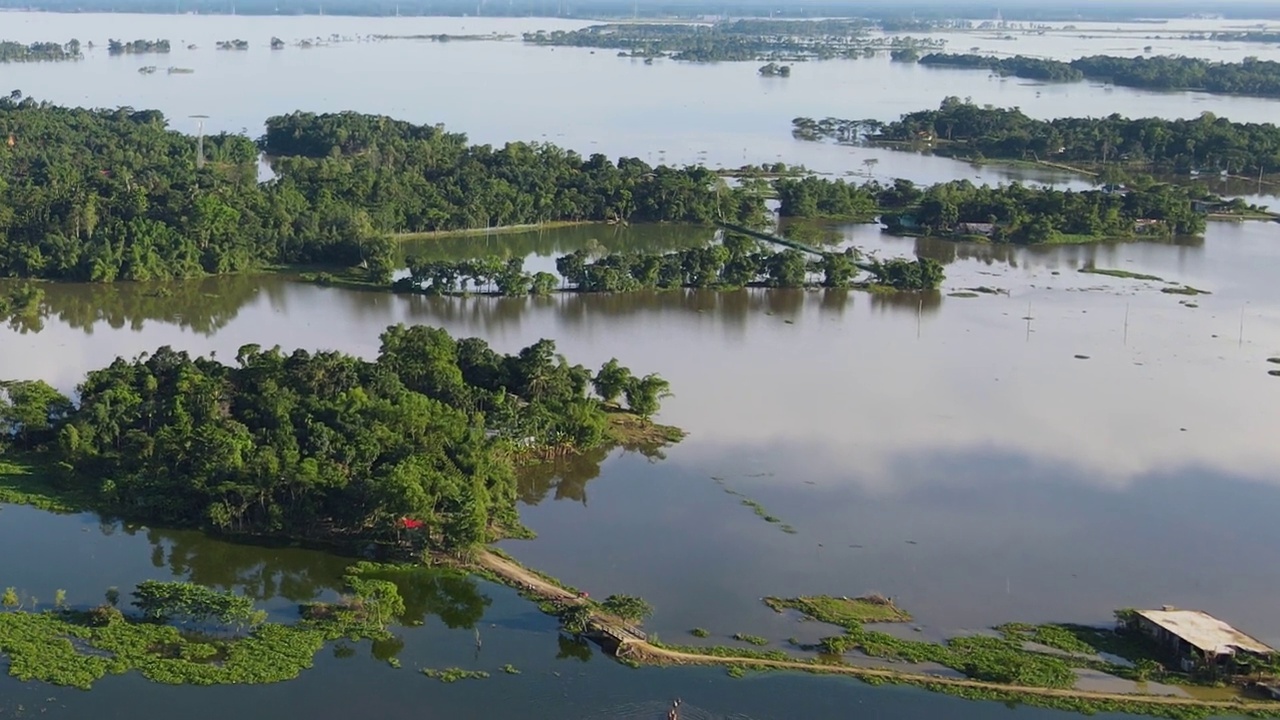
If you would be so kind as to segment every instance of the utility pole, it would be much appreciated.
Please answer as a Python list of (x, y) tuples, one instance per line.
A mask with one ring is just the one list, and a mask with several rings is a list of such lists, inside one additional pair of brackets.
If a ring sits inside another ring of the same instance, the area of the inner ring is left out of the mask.
[(203, 169), (205, 163), (205, 159), (203, 149), (203, 120), (210, 116), (204, 115), (191, 115), (190, 117), (197, 120), (197, 152), (196, 165), (197, 169)]

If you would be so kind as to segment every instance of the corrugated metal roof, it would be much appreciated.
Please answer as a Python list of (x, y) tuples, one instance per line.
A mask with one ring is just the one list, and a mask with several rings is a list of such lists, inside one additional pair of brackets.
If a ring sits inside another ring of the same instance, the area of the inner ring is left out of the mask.
[(1216, 654), (1233, 654), (1237, 649), (1252, 653), (1267, 654), (1275, 652), (1272, 648), (1230, 626), (1226, 623), (1201, 611), (1179, 610), (1147, 610), (1137, 612), (1140, 616), (1161, 627), (1199, 649)]

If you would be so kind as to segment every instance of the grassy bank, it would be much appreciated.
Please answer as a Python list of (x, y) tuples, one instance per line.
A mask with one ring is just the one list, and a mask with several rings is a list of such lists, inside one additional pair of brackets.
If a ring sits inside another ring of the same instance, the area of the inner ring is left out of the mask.
[(49, 464), (46, 459), (34, 453), (11, 453), (0, 457), (0, 503), (27, 505), (51, 512), (68, 513), (81, 511), (89, 506), (88, 498), (83, 498), (58, 487), (53, 480), (59, 471)]
[(606, 429), (606, 435), (609, 440), (625, 448), (646, 447), (659, 447), (680, 442), (688, 434), (683, 430), (673, 426), (658, 424), (633, 413), (608, 406), (608, 425)]

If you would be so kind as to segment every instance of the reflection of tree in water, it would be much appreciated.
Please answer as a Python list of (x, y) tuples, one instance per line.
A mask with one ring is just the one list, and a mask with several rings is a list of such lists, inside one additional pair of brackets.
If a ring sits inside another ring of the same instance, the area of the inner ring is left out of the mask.
[[(916, 256), (929, 258), (946, 265), (961, 260), (979, 262), (988, 265), (1005, 265), (1011, 267), (1077, 268), (1088, 262), (1111, 262), (1108, 258), (1117, 254), (1124, 244), (1102, 243), (1075, 245), (1021, 245), (997, 243), (958, 242), (937, 238), (915, 238), (915, 249)], [(1150, 237), (1139, 241), (1144, 245), (1168, 245), (1185, 249), (1203, 248), (1204, 237)]]
[[(260, 276), (232, 275), (195, 280), (160, 283), (52, 283), (43, 285), (44, 294), (36, 313), (3, 318), (18, 330), (40, 332), (46, 319), (53, 317), (70, 326), (90, 333), (101, 322), (114, 329), (128, 328), (139, 331), (148, 320), (174, 324), (207, 335), (227, 325), (237, 314), (240, 308), (255, 297), (258, 291), (273, 284), (271, 279)], [(12, 284), (0, 283), (1, 291)]]
[(915, 314), (932, 314), (938, 311), (942, 303), (942, 294), (937, 291), (909, 292), (900, 291), (883, 293), (870, 293), (871, 307), (875, 310), (883, 312), (899, 312)]
[(532, 256), (546, 257), (564, 255), (579, 249), (597, 248), (603, 252), (665, 252), (704, 246), (718, 238), (717, 230), (685, 225), (638, 225), (627, 227), (593, 224), (527, 232), (498, 234), (489, 236), (443, 237), (402, 243), (404, 257), (417, 256), (424, 259), (458, 261), (480, 257), (521, 258)]
[(397, 635), (389, 635), (373, 641), (371, 651), (373, 658), (384, 662), (390, 659), (398, 656), (405, 646), (405, 641)]
[[(327, 591), (335, 592), (341, 590), (343, 571), (352, 561), (323, 552), (289, 547), (266, 547), (215, 540), (196, 532), (160, 530), (148, 528), (145, 532), (147, 540), (152, 544), (152, 564), (158, 568), (166, 568), (175, 576), (221, 590), (240, 588), (244, 594), (259, 602), (281, 597), (293, 602), (311, 601)], [(136, 531), (126, 527), (125, 532), (133, 535)]]
[(548, 461), (523, 468), (519, 474), (517, 484), (519, 501), (527, 505), (537, 505), (553, 492), (555, 500), (570, 500), (587, 505), (586, 483), (599, 476), (602, 464), (613, 448), (599, 447), (582, 454)]
[(849, 223), (809, 219), (786, 219), (779, 223), (778, 234), (789, 239), (814, 246), (839, 244), (845, 240), (845, 230)]
[(457, 571), (419, 567), (398, 567), (377, 570), (363, 574), (365, 578), (388, 580), (396, 585), (405, 605), (405, 611), (398, 619), (403, 625), (414, 626), (424, 624), (429, 616), (438, 616), (446, 627), (453, 629), (472, 629), (481, 619), (493, 599), (482, 593), (475, 579)]
[(559, 458), (524, 467), (519, 472), (517, 480), (518, 499), (526, 505), (538, 505), (554, 491), (553, 500), (569, 500), (587, 505), (586, 484), (600, 475), (602, 465), (614, 451), (620, 448), (629, 453), (638, 453), (653, 462), (665, 459), (664, 445), (624, 443), (598, 447), (584, 453)]
[[(196, 532), (149, 529), (145, 535), (152, 546), (152, 564), (190, 581), (222, 590), (237, 590), (259, 602), (280, 598), (299, 603), (314, 600), (322, 594), (344, 592), (344, 572), (355, 560), (327, 552), (289, 547), (271, 547), (235, 543), (212, 539)], [(366, 576), (388, 580), (396, 584), (405, 603), (405, 612), (398, 618), (402, 624), (413, 626), (424, 624), (429, 616), (438, 616), (448, 628), (469, 628), (478, 623), (491, 602), (472, 577), (458, 572), (420, 567), (409, 567), (372, 573)], [(133, 535), (137, 530), (126, 527), (125, 532)]]
[(556, 656), (556, 660), (575, 659), (585, 663), (593, 657), (593, 649), (585, 638), (570, 636), (562, 633), (557, 635), (558, 649)]

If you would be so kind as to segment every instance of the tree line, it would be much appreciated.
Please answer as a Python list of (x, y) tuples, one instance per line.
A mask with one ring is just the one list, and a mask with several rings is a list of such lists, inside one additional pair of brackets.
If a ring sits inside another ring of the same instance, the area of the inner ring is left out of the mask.
[[(622, 158), (615, 164), (599, 153), (586, 158), (550, 144), (510, 143), (500, 148), (468, 144), (464, 135), (375, 115), (295, 113), (268, 119), (266, 135), (256, 143), (241, 135), (222, 133), (203, 137), (204, 158), (197, 158), (197, 138), (168, 129), (159, 111), (125, 108), (94, 110), (61, 107), (14, 95), (0, 98), (0, 276), (97, 281), (148, 280), (240, 272), (273, 263), (365, 265), (374, 277), (386, 278), (395, 264), (393, 234), (565, 221), (670, 222), (705, 223), (722, 219), (759, 223), (766, 213), (763, 196), (747, 187), (730, 187), (706, 167), (653, 167), (636, 158)], [(259, 184), (256, 164), (261, 151), (270, 157), (276, 178)]]
[(612, 293), (680, 288), (735, 289), (749, 286), (796, 288), (816, 285), (829, 288), (849, 288), (862, 270), (870, 273), (868, 283), (903, 290), (936, 289), (943, 279), (942, 267), (929, 261), (914, 262), (900, 259), (865, 262), (856, 251), (826, 252), (813, 260), (794, 248), (771, 253), (746, 236), (727, 234), (723, 243), (671, 252), (616, 252), (597, 257), (583, 249), (556, 258), (558, 276), (547, 272), (526, 273), (521, 259), (487, 258), (461, 261), (409, 259), (409, 274), (393, 283), (392, 290), (438, 296), (480, 293), (512, 297), (532, 294), (546, 296), (559, 289), (587, 293)]
[(1101, 55), (1085, 57), (1067, 62), (1020, 56), (1005, 58), (972, 54), (931, 53), (918, 58), (921, 65), (978, 69), (1029, 79), (1066, 82), (1087, 79), (1112, 83), (1118, 86), (1160, 90), (1200, 91), (1209, 93), (1247, 95), (1263, 97), (1280, 97), (1280, 62), (1260, 60), (1253, 56), (1235, 63), (1180, 56), (1136, 56), (1131, 58)]
[(1115, 114), (1099, 118), (1058, 118), (1046, 121), (1030, 118), (1019, 109), (983, 107), (950, 96), (936, 109), (909, 113), (888, 124), (872, 120), (856, 120), (795, 118), (792, 133), (805, 140), (832, 139), (851, 143), (862, 139), (912, 143), (939, 141), (947, 143), (939, 149), (962, 157), (1052, 160), (1086, 163), (1109, 163), (1180, 172), (1203, 169), (1258, 172), (1280, 172), (1280, 127), (1271, 123), (1237, 123), (1206, 112), (1194, 119), (1128, 118)]
[(513, 355), (499, 354), (478, 338), (455, 339), (439, 328), (399, 325), (384, 331), (378, 356), (373, 362), (334, 352), (283, 351), (246, 344), (230, 364), (165, 348), (89, 372), (77, 389), (74, 403), (41, 381), (11, 381), (0, 385), (0, 441), (27, 449), (42, 448), (58, 470), (54, 480), (63, 489), (94, 500), (97, 508), (177, 526), (294, 537), (387, 539), (397, 537), (409, 517), (435, 547), (465, 547), (518, 527), (513, 457), (534, 447), (590, 448), (606, 441), (609, 422), (603, 403), (625, 398), (632, 412), (647, 418), (657, 411), (669, 385), (657, 375), (639, 377), (612, 360), (595, 373), (558, 355), (553, 341), (541, 340)]
[(692, 288), (738, 288), (748, 286), (791, 288), (818, 286), (829, 288), (846, 288), (853, 285), (862, 271), (870, 273), (867, 283), (902, 290), (934, 290), (944, 279), (943, 266), (928, 258), (864, 261), (855, 249), (822, 253), (812, 260), (799, 250), (790, 248), (775, 252), (763, 250), (750, 238), (729, 234), (723, 244), (671, 253), (618, 253), (591, 260), (583, 250), (558, 258), (557, 268), (566, 281), (578, 292), (624, 292), (649, 289)]
[(0, 63), (18, 62), (79, 60), (83, 57), (79, 40), (72, 39), (66, 43), (48, 42), (36, 42), (28, 44), (11, 41), (0, 41)]

